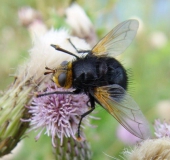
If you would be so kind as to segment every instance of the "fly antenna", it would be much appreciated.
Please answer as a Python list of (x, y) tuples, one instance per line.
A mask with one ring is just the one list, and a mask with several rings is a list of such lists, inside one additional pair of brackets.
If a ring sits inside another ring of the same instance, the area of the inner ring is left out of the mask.
[(59, 51), (66, 53), (75, 57), (77, 58), (75, 59), (80, 59), (78, 56), (62, 48), (58, 45), (51, 44), (52, 47)]

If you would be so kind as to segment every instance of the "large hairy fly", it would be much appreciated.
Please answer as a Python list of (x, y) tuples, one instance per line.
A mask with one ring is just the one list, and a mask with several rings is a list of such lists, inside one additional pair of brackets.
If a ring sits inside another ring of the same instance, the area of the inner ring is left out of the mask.
[(134, 135), (142, 139), (146, 139), (150, 136), (149, 127), (147, 121), (136, 103), (126, 91), (127, 87), (128, 79), (126, 71), (122, 65), (116, 59), (110, 56), (116, 56), (122, 53), (130, 44), (134, 38), (136, 34), (139, 25), (137, 20), (128, 20), (121, 23), (114, 28), (102, 39), (96, 44), (92, 50), (80, 50), (79, 52), (69, 38), (69, 43), (73, 46), (78, 53), (87, 53), (86, 56), (78, 56), (64, 49), (57, 45), (50, 45), (57, 50), (71, 55), (76, 58), (71, 62), (63, 61), (59, 67), (55, 69), (45, 68), (48, 70), (45, 74), (53, 73), (53, 80), (57, 86), (62, 87), (67, 89), (73, 87), (75, 90), (72, 92), (53, 92), (42, 94), (37, 95), (39, 96), (43, 96), (51, 94), (78, 94), (84, 92), (89, 96), (90, 105), (90, 109), (85, 113), (81, 116), (78, 127), (78, 139), (80, 139), (80, 128), (81, 122), (84, 117), (92, 112), (95, 108), (95, 102), (99, 104), (119, 122), (125, 128)]

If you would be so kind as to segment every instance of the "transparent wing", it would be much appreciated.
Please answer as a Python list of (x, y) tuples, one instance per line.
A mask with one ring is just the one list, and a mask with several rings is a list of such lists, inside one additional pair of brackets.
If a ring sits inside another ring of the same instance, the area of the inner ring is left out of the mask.
[(130, 44), (134, 38), (136, 34), (139, 24), (137, 20), (130, 19), (132, 20), (128, 20), (121, 23), (111, 30), (104, 38), (100, 40), (98, 44), (96, 44), (92, 50), (92, 53), (97, 56), (108, 56), (106, 55), (116, 56), (122, 53)]
[(124, 89), (118, 85), (114, 85), (116, 84), (113, 85), (98, 87), (95, 89), (94, 96), (97, 100), (103, 107), (105, 109), (126, 129), (131, 133), (136, 136), (142, 139), (146, 139), (150, 137), (150, 132), (149, 125), (147, 121), (142, 113), (140, 109), (136, 103), (131, 97), (132, 96), (128, 95)]

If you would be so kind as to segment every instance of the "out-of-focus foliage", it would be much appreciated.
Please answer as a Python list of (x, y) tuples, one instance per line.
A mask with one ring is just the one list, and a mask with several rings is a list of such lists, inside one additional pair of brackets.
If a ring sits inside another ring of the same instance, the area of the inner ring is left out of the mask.
[[(170, 32), (169, 28), (170, 24), (170, 2), (158, 0), (148, 2), (147, 0), (142, 1), (128, 0), (130, 1), (116, 0), (96, 0), (92, 1), (88, 0), (82, 0), (76, 2), (84, 8), (84, 9), (92, 21), (100, 38), (108, 32), (117, 24), (130, 18), (139, 18), (142, 22), (137, 36), (131, 45), (120, 58), (125, 67), (130, 70), (130, 80), (129, 91), (132, 96), (139, 105), (151, 124), (157, 116), (156, 107), (157, 103), (161, 101), (170, 99)], [(9, 1), (11, 0), (1, 0), (0, 11), (0, 17), (1, 21), (0, 26), (0, 86), (2, 91), (13, 81), (13, 77), (8, 76), (16, 72), (15, 71), (16, 67), (26, 60), (28, 56), (28, 51), (31, 46), (31, 38), (27, 30), (19, 24), (17, 13), (21, 6), (29, 6), (39, 11), (48, 27), (62, 27), (69, 28), (64, 19), (64, 10), (69, 5), (70, 1), (66, 0), (63, 1), (55, 0), (42, 1), (38, 0), (33, 1), (19, 0)], [(126, 145), (116, 137), (117, 122), (101, 108), (97, 107), (98, 112), (97, 115), (102, 120), (91, 122), (99, 127), (95, 128), (87, 128), (86, 131), (87, 139), (91, 142), (91, 146), (94, 153), (93, 159), (101, 160), (106, 159), (111, 159), (103, 153), (109, 154), (107, 155), (118, 157), (125, 146)], [(21, 160), (23, 159), (28, 160), (32, 159), (41, 160), (52, 159), (51, 144), (50, 138), (44, 136), (37, 142), (33, 141), (35, 136), (32, 132), (28, 137), (24, 139), (20, 151), (11, 159)], [(154, 38), (152, 34), (156, 35)]]

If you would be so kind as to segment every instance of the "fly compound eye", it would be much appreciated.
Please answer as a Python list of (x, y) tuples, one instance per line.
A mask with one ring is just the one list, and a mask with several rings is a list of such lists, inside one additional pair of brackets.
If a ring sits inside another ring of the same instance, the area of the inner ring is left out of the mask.
[(61, 63), (61, 67), (62, 65), (63, 67), (67, 65), (68, 63), (68, 61), (64, 61)]
[(61, 73), (58, 77), (58, 82), (61, 87), (64, 87), (66, 80), (66, 73)]

